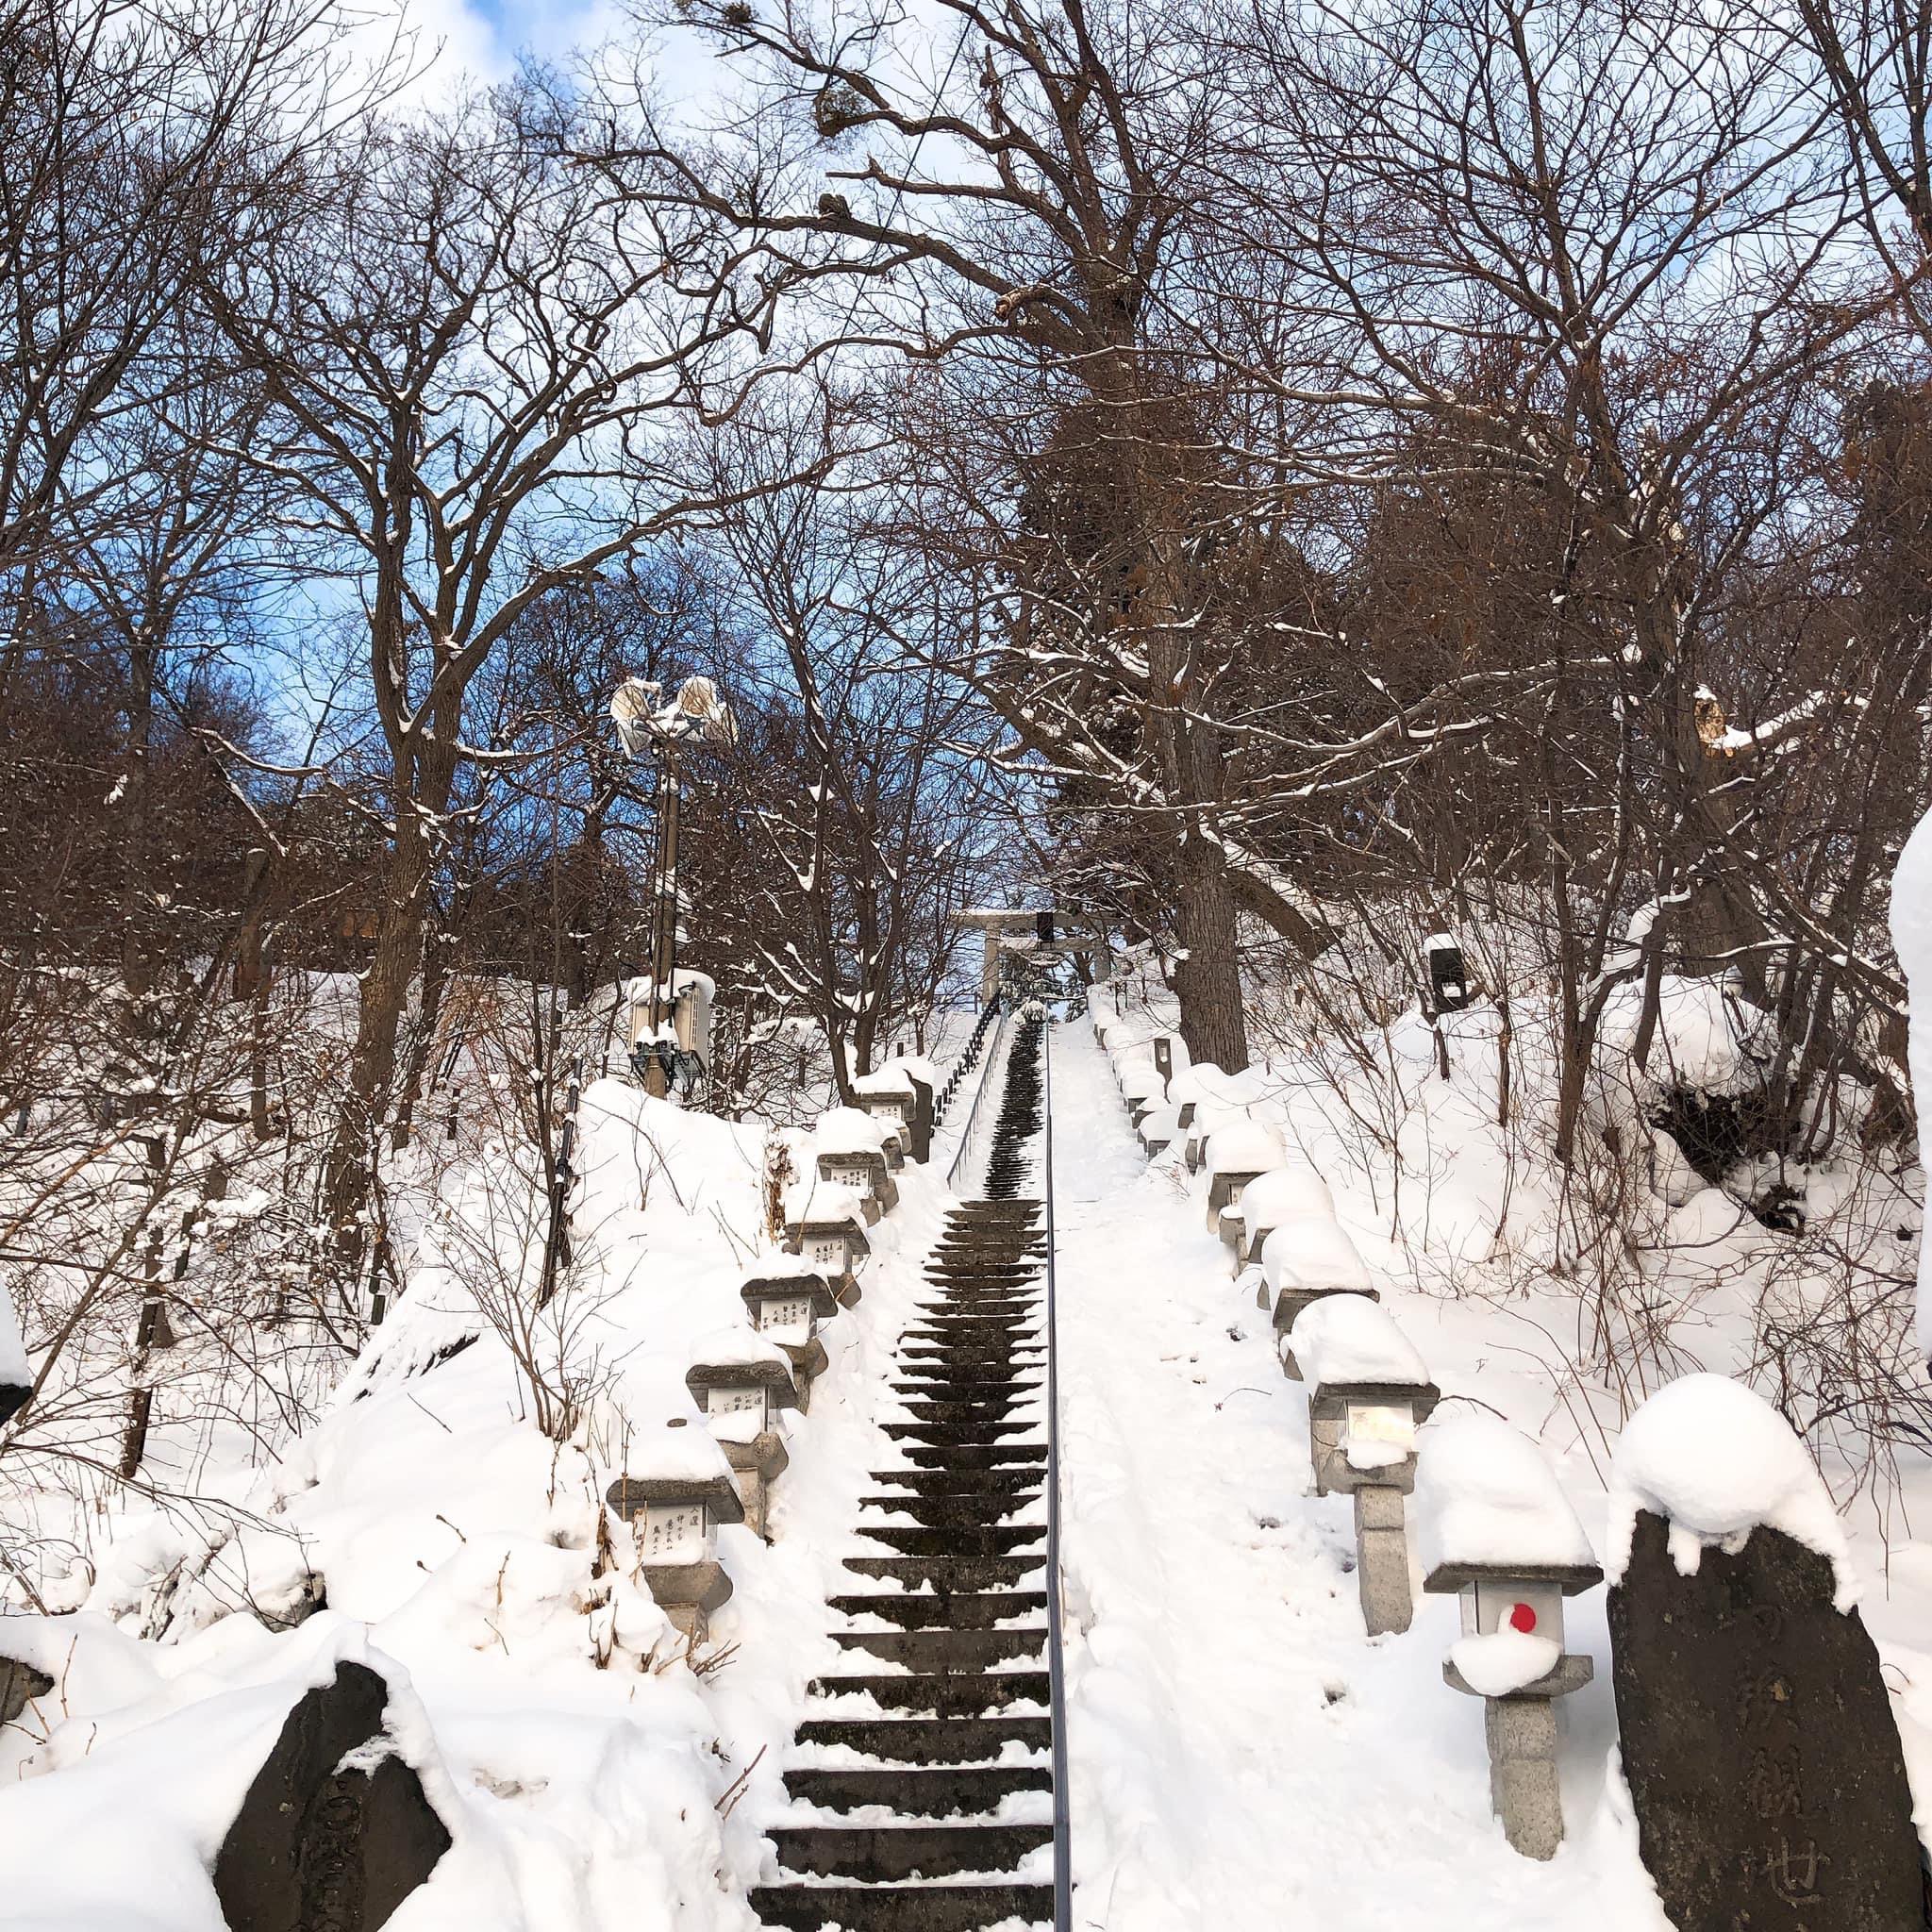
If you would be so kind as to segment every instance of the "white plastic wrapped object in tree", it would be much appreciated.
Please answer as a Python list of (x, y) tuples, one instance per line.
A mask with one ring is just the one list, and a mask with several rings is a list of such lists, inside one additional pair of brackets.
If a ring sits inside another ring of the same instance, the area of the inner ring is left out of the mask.
[(1317, 1300), (1297, 1315), (1289, 1339), (1306, 1383), (1314, 1391), (1326, 1386), (1365, 1385), (1428, 1386), (1429, 1374), (1424, 1361), (1391, 1316), (1375, 1303), (1359, 1294), (1337, 1294)]
[(1353, 1241), (1336, 1221), (1308, 1218), (1278, 1224), (1262, 1242), (1261, 1262), (1272, 1295), (1277, 1297), (1285, 1291), (1324, 1291), (1363, 1296), (1374, 1286), (1370, 1272)]
[(1413, 1509), (1421, 1564), (1425, 1574), (1444, 1566), (1528, 1570), (1593, 1566), (1597, 1560), (1591, 1545), (1555, 1473), (1534, 1442), (1500, 1418), (1473, 1412), (1434, 1421), (1420, 1434)]
[[(1927, 813), (1902, 850), (1893, 876), (1890, 918), (1894, 948), (1908, 983), (1908, 1058), (1912, 1084), (1920, 1112), (1921, 1166), (1932, 1173), (1932, 1158), (1927, 1155), (1926, 1109), (1932, 1108), (1932, 813)], [(1917, 1336), (1922, 1356), (1932, 1357), (1932, 1254), (1922, 1237), (1918, 1263)]]
[(4, 1424), (25, 1402), (31, 1388), (33, 1378), (13, 1304), (4, 1287), (0, 1287), (0, 1424)]
[(1777, 1529), (1832, 1562), (1836, 1607), (1846, 1611), (1857, 1599), (1844, 1529), (1825, 1486), (1802, 1441), (1772, 1406), (1746, 1386), (1721, 1375), (1701, 1373), (1684, 1376), (1657, 1392), (1630, 1418), (1618, 1441), (1612, 1462), (1604, 1569), (1610, 1582), (1620, 1582), (1630, 1558), (1638, 1512), (1646, 1510), (1666, 1520), (1670, 1556), (1682, 1575), (1695, 1574), (1707, 1545), (1736, 1553), (1759, 1525)]

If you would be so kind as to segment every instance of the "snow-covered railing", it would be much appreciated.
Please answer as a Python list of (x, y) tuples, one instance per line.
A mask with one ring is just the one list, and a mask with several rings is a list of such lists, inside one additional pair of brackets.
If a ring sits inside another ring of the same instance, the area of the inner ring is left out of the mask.
[(998, 1106), (988, 1097), (997, 1095), (1001, 1083), (994, 1075), (1002, 1069), (1012, 1008), (1004, 999), (1000, 1003), (997, 1026), (984, 1062), (971, 1109), (947, 1174), (947, 1186), (957, 1192), (960, 1176), (991, 1134)]

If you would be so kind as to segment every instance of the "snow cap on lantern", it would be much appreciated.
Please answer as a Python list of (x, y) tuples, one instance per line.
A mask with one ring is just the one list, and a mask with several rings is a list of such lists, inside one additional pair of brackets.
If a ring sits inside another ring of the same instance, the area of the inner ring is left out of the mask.
[(1454, 1688), (1481, 1695), (1563, 1694), (1590, 1679), (1591, 1659), (1564, 1656), (1563, 1600), (1603, 1581), (1591, 1542), (1550, 1466), (1535, 1443), (1496, 1416), (1468, 1413), (1436, 1422), (1422, 1436), (1415, 1491), (1417, 1536), (1426, 1591), (1459, 1594), (1462, 1634), (1444, 1668)]
[(784, 1207), (788, 1249), (841, 1281), (840, 1298), (849, 1303), (871, 1252), (865, 1229), (863, 1206), (856, 1191), (841, 1184), (813, 1179), (795, 1182), (787, 1191)]
[(1285, 1154), (1279, 1130), (1242, 1115), (1217, 1127), (1206, 1140), (1204, 1160), (1209, 1178), (1206, 1221), (1209, 1231), (1220, 1234), (1223, 1213), (1239, 1202), (1246, 1186), (1259, 1175), (1281, 1164)]
[(1267, 1234), (1260, 1250), (1264, 1285), (1273, 1299), (1274, 1322), (1285, 1374), (1291, 1379), (1305, 1379), (1305, 1371), (1291, 1339), (1301, 1318), (1309, 1308), (1331, 1298), (1356, 1299), (1372, 1304), (1379, 1299), (1366, 1265), (1351, 1238), (1338, 1222), (1312, 1218), (1286, 1221)]
[(1291, 1222), (1312, 1221), (1331, 1224), (1334, 1220), (1333, 1198), (1325, 1181), (1309, 1166), (1291, 1164), (1274, 1167), (1257, 1176), (1242, 1189), (1239, 1201), (1223, 1216), (1223, 1240), (1231, 1240), (1241, 1264), (1258, 1260), (1263, 1241), (1277, 1227)]

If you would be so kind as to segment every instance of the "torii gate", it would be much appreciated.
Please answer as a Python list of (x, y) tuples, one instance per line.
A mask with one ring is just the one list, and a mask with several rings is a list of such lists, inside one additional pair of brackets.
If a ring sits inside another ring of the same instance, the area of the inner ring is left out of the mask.
[(1085, 954), (1091, 978), (1102, 982), (1111, 977), (1111, 959), (1105, 925), (1095, 917), (1056, 909), (969, 908), (960, 914), (961, 924), (984, 931), (985, 941), (981, 988), (981, 1006), (990, 1003), (998, 988), (1000, 956), (1004, 942), (1024, 937), (1027, 943), (1011, 947), (1033, 958)]

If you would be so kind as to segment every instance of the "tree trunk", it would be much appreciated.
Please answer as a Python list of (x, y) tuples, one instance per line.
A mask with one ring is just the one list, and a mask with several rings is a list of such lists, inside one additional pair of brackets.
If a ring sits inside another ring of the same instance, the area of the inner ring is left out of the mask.
[(1186, 957), (1177, 961), (1174, 983), (1180, 1002), (1182, 1037), (1193, 1061), (1208, 1061), (1232, 1074), (1247, 1068), (1249, 1058), (1240, 984), (1235, 898), (1224, 847), (1205, 838), (1197, 828), (1182, 841), (1175, 857), (1179, 889), (1178, 925)]

